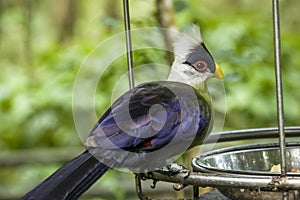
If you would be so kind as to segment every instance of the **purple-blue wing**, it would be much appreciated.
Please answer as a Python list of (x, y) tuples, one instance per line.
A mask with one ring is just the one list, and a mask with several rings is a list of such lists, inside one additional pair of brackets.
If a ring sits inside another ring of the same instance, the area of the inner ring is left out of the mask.
[[(177, 138), (185, 139), (190, 136), (194, 139), (196, 135), (204, 135), (209, 125), (211, 116), (209, 104), (194, 90), (198, 107), (199, 112), (195, 112), (195, 108), (188, 105), (192, 103), (189, 95), (179, 95), (174, 93), (175, 89), (183, 92), (187, 91), (191, 91), (191, 86), (182, 83), (166, 82), (153, 82), (140, 85), (122, 95), (100, 119), (92, 131), (86, 143), (87, 146), (110, 150), (117, 149), (121, 149), (132, 152), (150, 152), (158, 149), (164, 146), (173, 140), (179, 129), (187, 134)], [(185, 108), (184, 113), (181, 111)], [(193, 131), (193, 133), (188, 133)]]

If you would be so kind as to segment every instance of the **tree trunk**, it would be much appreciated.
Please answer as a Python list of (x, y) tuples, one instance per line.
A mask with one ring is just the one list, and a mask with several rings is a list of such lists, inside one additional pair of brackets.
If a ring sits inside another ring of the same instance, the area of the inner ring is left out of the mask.
[(2, 47), (2, 34), (3, 36), (2, 29), (3, 31), (2, 26), (2, 16), (4, 9), (4, 5), (3, 0), (0, 0), (0, 50)]
[(25, 66), (26, 64), (29, 68), (31, 66), (32, 56), (32, 47), (31, 43), (32, 37), (32, 28), (31, 24), (32, 20), (32, 1), (30, 0), (25, 0), (23, 1), (23, 5), (24, 25), (24, 31), (25, 29), (24, 36), (24, 52)]
[(173, 4), (173, 0), (156, 0), (157, 10), (157, 19), (160, 26), (161, 27), (166, 29), (163, 32), (164, 35), (167, 48), (169, 50), (168, 55), (168, 59), (171, 65), (172, 61), (173, 63), (174, 58), (172, 50), (173, 50), (173, 42), (175, 39), (176, 35), (173, 31), (169, 31), (170, 29), (173, 30), (178, 30), (175, 20), (175, 13)]
[(74, 32), (74, 28), (76, 20), (77, 2), (78, 4), (77, 0), (62, 0), (60, 6), (62, 6), (59, 11), (61, 12), (59, 18), (60, 16), (59, 22), (60, 26), (59, 33), (59, 40), (60, 42), (64, 42), (71, 38), (73, 36)]

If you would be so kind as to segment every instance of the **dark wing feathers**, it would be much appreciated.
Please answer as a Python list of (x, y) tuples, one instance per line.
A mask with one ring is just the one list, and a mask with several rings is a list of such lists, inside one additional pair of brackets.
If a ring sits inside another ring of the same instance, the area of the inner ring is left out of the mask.
[[(172, 92), (172, 88), (182, 87), (183, 90), (187, 87), (191, 88), (191, 86), (181, 83), (164, 81), (166, 82), (154, 82), (143, 84), (129, 91), (120, 97), (104, 115), (98, 122), (98, 125), (94, 128), (90, 134), (96, 144), (101, 148), (106, 148), (110, 149), (117, 148), (121, 148), (125, 150), (136, 152), (144, 152), (153, 151), (169, 143), (176, 134), (180, 124), (182, 123), (182, 129), (187, 130), (196, 123), (196, 126), (200, 125), (197, 130), (206, 129), (210, 120), (210, 115), (206, 110), (202, 117), (190, 115), (183, 120), (181, 118), (181, 106), (178, 97)], [(207, 102), (199, 95), (198, 101), (205, 107), (209, 107)], [(105, 144), (108, 138), (115, 146), (115, 147)], [(184, 103), (188, 102), (188, 96), (180, 98)], [(193, 114), (193, 108), (189, 108), (192, 110), (187, 112), (188, 113)], [(150, 107), (152, 109), (149, 114)], [(150, 137), (146, 135), (150, 133)], [(155, 105), (160, 105), (156, 107)]]

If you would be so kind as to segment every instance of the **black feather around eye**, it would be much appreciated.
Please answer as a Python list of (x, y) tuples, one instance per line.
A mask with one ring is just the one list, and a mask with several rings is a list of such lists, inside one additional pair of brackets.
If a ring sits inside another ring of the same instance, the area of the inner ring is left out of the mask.
[(207, 70), (208, 68), (211, 73), (214, 73), (216, 69), (213, 59), (209, 52), (204, 45), (204, 44), (198, 46), (194, 49), (191, 52), (187, 57), (185, 62), (183, 63), (186, 64), (187, 64), (191, 66), (196, 70), (200, 72), (203, 72)]

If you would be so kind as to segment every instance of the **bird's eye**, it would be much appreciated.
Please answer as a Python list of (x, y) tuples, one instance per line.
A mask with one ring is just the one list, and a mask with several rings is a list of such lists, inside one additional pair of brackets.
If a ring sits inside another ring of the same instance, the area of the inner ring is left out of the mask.
[(203, 61), (199, 61), (191, 65), (198, 71), (205, 71), (207, 68), (207, 63)]

